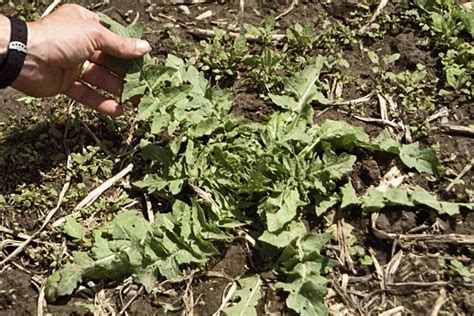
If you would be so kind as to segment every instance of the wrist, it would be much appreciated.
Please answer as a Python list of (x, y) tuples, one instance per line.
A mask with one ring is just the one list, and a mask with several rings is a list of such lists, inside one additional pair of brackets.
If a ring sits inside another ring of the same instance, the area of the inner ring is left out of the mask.
[(42, 49), (41, 45), (42, 42), (41, 35), (36, 31), (38, 22), (27, 22), (28, 36), (27, 45), (28, 51), (21, 71), (19, 75), (16, 80), (12, 83), (12, 87), (16, 89), (21, 91), (25, 91), (32, 82), (40, 81), (43, 76), (40, 70), (40, 61), (43, 54), (41, 53)]
[(0, 89), (3, 89), (9, 86), (12, 86), (12, 83), (17, 80), (23, 68), (26, 57), (27, 56), (28, 28), (26, 23), (11, 16), (8, 19), (10, 26), (10, 32), (8, 42), (6, 55), (2, 63), (0, 74)]
[(28, 49), (28, 53), (25, 59), (30, 62), (33, 61), (37, 62), (44, 59), (48, 48), (48, 44), (45, 40), (41, 30), (38, 31), (39, 23), (41, 22), (27, 22), (28, 35), (29, 33), (27, 44)]
[(61, 71), (58, 64), (50, 59), (51, 42), (49, 40), (49, 34), (47, 25), (41, 20), (27, 23), (28, 33), (28, 39), (27, 43), (28, 51), (21, 71), (16, 80), (12, 83), (12, 87), (33, 97), (43, 97), (55, 95), (60, 91), (65, 91), (63, 85), (68, 84), (67, 80), (61, 80), (64, 78), (58, 77)]

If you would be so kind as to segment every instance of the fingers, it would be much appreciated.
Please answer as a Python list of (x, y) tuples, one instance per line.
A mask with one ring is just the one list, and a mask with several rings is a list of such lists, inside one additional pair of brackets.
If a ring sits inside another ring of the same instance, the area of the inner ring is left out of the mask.
[[(106, 71), (111, 71), (115, 75), (120, 77), (118, 78), (124, 78), (128, 69), (115, 65), (114, 64), (111, 58), (111, 56), (103, 52), (97, 51), (88, 59), (92, 62), (105, 68), (106, 68)], [(128, 100), (134, 105), (138, 105), (140, 101), (141, 97), (137, 96)], [(108, 90), (106, 90), (118, 96), (121, 96), (121, 91), (122, 93), (124, 81), (122, 79), (120, 82), (120, 94), (117, 94)], [(98, 86), (105, 90), (104, 88), (99, 85)], [(93, 84), (92, 82), (88, 81), (89, 83)], [(84, 76), (85, 78), (85, 73)]]
[(78, 81), (75, 81), (71, 86), (65, 93), (65, 95), (101, 113), (114, 117), (120, 116), (123, 112), (123, 107), (114, 100), (108, 99), (102, 95), (101, 95), (85, 84)]
[(127, 69), (123, 67), (120, 67), (120, 65), (115, 65), (113, 61), (113, 58), (109, 55), (100, 51), (96, 51), (93, 55), (89, 57), (89, 61), (90, 61), (105, 68), (109, 70), (113, 73), (123, 78), (126, 75)]
[(124, 83), (122, 79), (113, 74), (104, 68), (93, 63), (90, 64), (83, 74), (81, 80), (82, 80), (92, 85), (115, 95), (116, 96), (121, 96)]
[[(124, 82), (123, 79), (115, 75), (103, 67), (93, 63), (90, 63), (82, 74), (81, 81), (75, 81), (68, 89), (65, 93), (67, 96), (101, 113), (115, 117), (120, 116), (123, 112), (122, 106), (114, 100), (109, 99), (95, 91), (94, 89), (81, 82), (82, 81), (117, 96), (121, 96)], [(105, 54), (95, 54), (95, 58), (90, 58), (105, 64)]]
[(103, 51), (108, 54), (116, 57), (125, 59), (136, 58), (141, 56), (149, 52), (151, 48), (149, 43), (145, 40), (130, 38), (126, 38), (118, 35), (112, 32), (103, 26), (99, 26), (101, 27), (98, 40), (99, 45), (98, 50)]

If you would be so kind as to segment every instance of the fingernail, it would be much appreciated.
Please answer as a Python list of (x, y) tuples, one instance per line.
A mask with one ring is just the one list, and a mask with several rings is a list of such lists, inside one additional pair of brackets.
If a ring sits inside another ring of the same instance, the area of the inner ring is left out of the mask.
[(149, 43), (147, 41), (143, 40), (138, 40), (136, 43), (136, 47), (138, 51), (142, 54), (148, 53), (151, 49), (151, 47)]

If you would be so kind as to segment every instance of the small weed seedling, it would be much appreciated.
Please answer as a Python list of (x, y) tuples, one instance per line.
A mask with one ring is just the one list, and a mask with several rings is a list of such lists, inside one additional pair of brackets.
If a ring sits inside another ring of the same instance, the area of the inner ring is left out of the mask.
[(233, 40), (228, 37), (225, 32), (217, 28), (214, 28), (215, 37), (210, 42), (204, 41), (201, 42), (202, 50), (197, 53), (197, 59), (199, 67), (202, 71), (210, 73), (213, 79), (217, 82), (229, 77), (235, 77), (244, 60), (248, 57), (248, 50), (246, 40), (242, 35)]

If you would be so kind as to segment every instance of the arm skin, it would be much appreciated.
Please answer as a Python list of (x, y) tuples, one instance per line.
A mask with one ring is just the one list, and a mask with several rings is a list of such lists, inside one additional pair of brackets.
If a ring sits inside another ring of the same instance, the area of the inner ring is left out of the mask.
[(0, 15), (0, 55), (4, 55), (6, 53), (8, 44), (9, 43), (10, 33), (10, 23), (8, 19), (4, 16)]
[[(63, 94), (101, 113), (116, 117), (123, 113), (122, 106), (115, 101), (100, 94), (89, 86), (97, 87), (120, 97), (123, 87), (123, 74), (118, 71), (114, 72), (108, 61), (108, 55), (126, 59), (139, 57), (147, 53), (150, 49), (149, 43), (143, 40), (124, 38), (113, 33), (101, 24), (98, 15), (80, 6), (71, 4), (65, 4), (45, 18), (28, 24), (28, 53), (22, 70), (18, 78), (13, 82), (12, 87), (28, 95), (36, 97), (44, 97)], [(9, 20), (0, 14), (0, 53), (4, 53), (10, 39), (10, 27)], [(91, 61), (84, 73), (82, 79), (78, 80), (82, 64), (87, 60)]]

